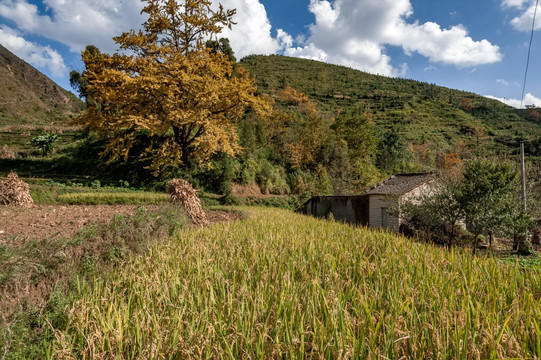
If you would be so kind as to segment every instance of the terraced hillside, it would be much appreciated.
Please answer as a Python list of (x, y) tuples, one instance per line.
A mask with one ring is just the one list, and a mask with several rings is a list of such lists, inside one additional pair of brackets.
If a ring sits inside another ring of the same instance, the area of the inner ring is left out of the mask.
[(31, 137), (43, 131), (59, 133), (63, 137), (73, 136), (74, 128), (69, 126), (65, 123), (72, 115), (80, 112), (84, 107), (84, 103), (74, 95), (62, 88), (36, 69), (0, 45), (0, 77), (1, 81), (0, 92), (0, 146), (5, 144), (18, 150), (22, 149)]
[(497, 153), (505, 153), (514, 152), (517, 147), (517, 140), (522, 138), (535, 139), (541, 137), (541, 117), (537, 109), (520, 111), (495, 100), (467, 92), (450, 89), (435, 85), (412, 80), (374, 75), (341, 66), (331, 65), (316, 61), (274, 55), (270, 56), (249, 56), (241, 60), (241, 64), (254, 74), (258, 86), (261, 92), (272, 94), (288, 85), (305, 93), (319, 104), (321, 109), (336, 114), (351, 106), (361, 106), (372, 118), (376, 125), (383, 127), (399, 126), (400, 130), (414, 145), (426, 144), (438, 148), (449, 148), (462, 140), (466, 145), (473, 146), (479, 145)]

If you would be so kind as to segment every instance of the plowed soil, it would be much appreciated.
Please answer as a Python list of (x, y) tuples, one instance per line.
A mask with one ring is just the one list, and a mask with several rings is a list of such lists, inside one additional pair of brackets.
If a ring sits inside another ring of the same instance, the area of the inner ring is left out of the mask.
[[(52, 238), (64, 238), (73, 236), (86, 225), (98, 223), (107, 223), (115, 214), (126, 215), (134, 215), (138, 207), (134, 205), (73, 205), (69, 206), (49, 205), (43, 205), (30, 208), (20, 208), (0, 206), (0, 244), (8, 238), (18, 237), (21, 241), (25, 239), (42, 240)], [(236, 213), (220, 211), (205, 211), (210, 223), (239, 219), (240, 215)], [(150, 211), (160, 205), (145, 206)]]

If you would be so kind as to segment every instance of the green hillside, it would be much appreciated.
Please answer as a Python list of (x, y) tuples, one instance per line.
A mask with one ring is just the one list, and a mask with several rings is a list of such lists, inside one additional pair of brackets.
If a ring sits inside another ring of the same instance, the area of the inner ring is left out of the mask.
[(541, 137), (541, 117), (534, 111), (520, 111), (495, 100), (489, 99), (472, 93), (454, 90), (435, 85), (412, 80), (374, 75), (348, 68), (310, 60), (272, 55), (270, 56), (249, 56), (241, 60), (241, 64), (252, 72), (262, 93), (274, 94), (278, 90), (290, 86), (308, 95), (312, 100), (316, 101), (321, 109), (332, 114), (336, 114), (351, 106), (360, 106), (370, 115), (377, 126), (386, 128), (398, 126), (401, 132), (414, 144), (428, 144), (435, 149), (450, 149), (461, 140), (471, 147), (480, 145), (493, 153), (507, 153), (515, 151), (518, 139), (535, 139)]
[(42, 73), (0, 45), (0, 77), (2, 81), (0, 88), (0, 147), (7, 145), (19, 154), (27, 152), (33, 148), (26, 143), (32, 138), (43, 132), (56, 133), (60, 136), (60, 143), (68, 143), (72, 141), (78, 129), (68, 125), (67, 122), (73, 115), (81, 112), (85, 104), (73, 94), (63, 89)]
[(85, 104), (75, 96), (62, 88), (36, 69), (0, 45), (0, 75), (2, 82), (0, 89), (0, 126), (15, 125), (52, 125), (62, 123), (69, 115), (80, 112)]

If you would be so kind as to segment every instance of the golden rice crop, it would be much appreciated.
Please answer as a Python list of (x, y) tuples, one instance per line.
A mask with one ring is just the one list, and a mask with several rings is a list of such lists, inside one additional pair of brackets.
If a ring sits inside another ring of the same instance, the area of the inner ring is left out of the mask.
[(506, 265), (489, 258), (474, 258), (470, 253), (440, 248), (420, 243), (382, 231), (370, 230), (312, 218), (277, 209), (250, 209), (250, 219), (218, 224), (203, 228), (190, 228), (156, 246), (148, 255), (137, 259), (108, 278), (78, 283), (78, 297), (70, 311), (66, 328), (58, 331), (50, 355), (68, 358), (155, 358), (178, 359), (192, 358), (265, 359), (269, 358), (382, 359), (418, 358), (429, 359), (541, 358), (541, 275), (539, 270)]
[(83, 193), (72, 193), (62, 194), (58, 196), (58, 201), (65, 204), (74, 205), (93, 205), (104, 204), (108, 205), (119, 204), (143, 204), (164, 203), (168, 201), (168, 197), (166, 194), (147, 192), (85, 192)]

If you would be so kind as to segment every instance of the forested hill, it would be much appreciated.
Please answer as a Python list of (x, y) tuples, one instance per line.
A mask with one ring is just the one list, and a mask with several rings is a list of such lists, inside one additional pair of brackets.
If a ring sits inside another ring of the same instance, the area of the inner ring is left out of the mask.
[(512, 153), (516, 151), (518, 139), (539, 139), (541, 135), (541, 117), (538, 109), (520, 111), (495, 100), (467, 92), (460, 91), (418, 81), (374, 75), (341, 66), (332, 65), (310, 60), (272, 55), (270, 56), (249, 56), (241, 60), (241, 64), (255, 76), (258, 87), (261, 92), (273, 95), (279, 90), (289, 86), (308, 95), (311, 100), (316, 102), (322, 111), (335, 115), (353, 106), (362, 108), (380, 128), (396, 127), (413, 146), (420, 145), (451, 151), (460, 143), (470, 147), (481, 147), (490, 153)]
[(80, 112), (84, 107), (84, 103), (71, 93), (63, 89), (42, 73), (0, 45), (0, 126), (11, 125), (48, 125), (66, 120), (70, 114)]

